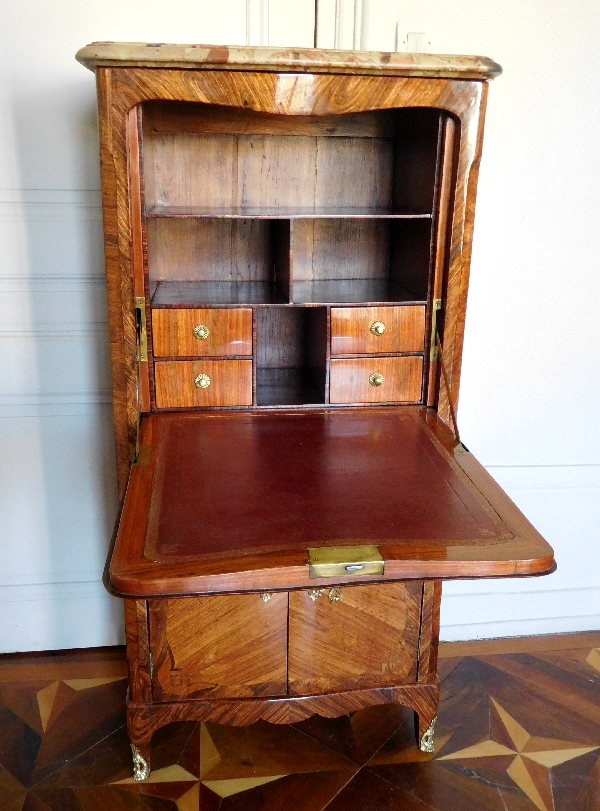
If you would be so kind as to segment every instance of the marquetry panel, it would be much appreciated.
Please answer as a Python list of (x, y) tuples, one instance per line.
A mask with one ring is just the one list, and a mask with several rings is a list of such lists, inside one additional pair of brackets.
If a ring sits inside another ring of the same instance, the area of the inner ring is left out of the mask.
[(262, 594), (231, 595), (155, 600), (150, 602), (150, 642), (154, 662), (153, 695), (155, 700), (164, 701), (196, 698), (239, 698), (286, 695), (286, 656), (288, 593), (270, 594), (266, 601)]
[[(372, 357), (345, 359), (335, 358), (330, 361), (330, 403), (365, 403), (404, 402), (415, 403), (421, 400), (423, 359), (421, 356), (407, 356), (403, 357)], [(373, 378), (372, 375), (381, 375), (384, 380), (377, 385), (372, 384), (378, 382), (379, 378)]]
[[(252, 360), (202, 360), (200, 361), (160, 361), (155, 364), (156, 403), (158, 408), (181, 408), (217, 406), (236, 406), (252, 404)], [(208, 377), (209, 383), (206, 388), (198, 387), (195, 382), (200, 374)]]
[(331, 308), (331, 355), (337, 355), (412, 352), (420, 352), (424, 349), (425, 306), (402, 306), (400, 307), (375, 307)]
[(289, 656), (288, 673), (289, 695), (298, 695), (410, 683), (416, 680), (422, 582), (415, 582), (383, 584), (290, 592), (289, 602)]
[(252, 310), (237, 308), (235, 309), (154, 309), (152, 315), (153, 348), (155, 357), (228, 356), (252, 356)]

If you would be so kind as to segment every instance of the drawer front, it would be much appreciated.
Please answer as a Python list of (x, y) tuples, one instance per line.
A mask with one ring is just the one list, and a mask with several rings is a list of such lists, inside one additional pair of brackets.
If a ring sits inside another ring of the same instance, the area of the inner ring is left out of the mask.
[(420, 355), (405, 357), (378, 357), (343, 359), (331, 359), (330, 376), (330, 403), (345, 403), (420, 402), (422, 394), (422, 381), (423, 359)]
[(231, 406), (252, 405), (252, 360), (203, 360), (201, 361), (157, 361), (154, 365), (156, 402), (158, 408), (184, 408), (216, 406)]
[(409, 352), (419, 352), (424, 350), (425, 307), (421, 305), (407, 306), (344, 308), (331, 308), (331, 355)]
[(150, 601), (150, 641), (154, 670), (152, 688), (154, 701), (213, 698), (241, 698), (285, 695), (287, 687), (287, 631), (288, 593), (272, 594), (266, 603), (259, 594), (212, 596), (174, 599), (164, 598)]
[(288, 684), (289, 696), (415, 683), (417, 667), (422, 582), (414, 582), (342, 587), (334, 589), (289, 592), (289, 631)]
[(152, 326), (153, 348), (155, 357), (186, 357), (201, 356), (205, 357), (252, 356), (252, 311), (248, 309), (154, 309), (152, 313)]

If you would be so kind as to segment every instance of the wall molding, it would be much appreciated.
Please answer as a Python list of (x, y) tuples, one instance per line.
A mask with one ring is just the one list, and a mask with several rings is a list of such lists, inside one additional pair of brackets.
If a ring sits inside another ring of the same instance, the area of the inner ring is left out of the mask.
[(55, 392), (41, 391), (28, 393), (22, 392), (0, 394), (0, 405), (16, 407), (41, 406), (76, 404), (95, 405), (112, 403), (112, 392), (110, 388), (101, 387), (97, 389), (87, 389)]
[(30, 275), (24, 274), (0, 276), (0, 293), (54, 293), (58, 292), (65, 293), (85, 293), (91, 288), (100, 288), (104, 290), (106, 276), (98, 274), (83, 274), (75, 276), (74, 274), (34, 274)]
[(317, 47), (324, 48), (369, 50), (369, 24), (371, 13), (371, 0), (318, 0), (317, 11)]
[(48, 340), (62, 341), (75, 340), (85, 340), (91, 335), (108, 335), (107, 322), (92, 322), (85, 326), (79, 322), (75, 322), (71, 325), (63, 321), (60, 325), (40, 324), (34, 328), (26, 330), (10, 329), (0, 327), (0, 339)]
[(563, 464), (565, 465), (515, 466), (502, 466), (486, 465), (486, 469), (498, 482), (502, 487), (514, 493), (523, 495), (560, 494), (576, 492), (590, 494), (600, 491), (600, 464), (589, 464), (575, 465)]
[(101, 193), (100, 189), (89, 190), (67, 189), (0, 189), (0, 205), (8, 204), (31, 205), (61, 205), (95, 207), (101, 208)]
[(246, 0), (246, 45), (251, 46), (269, 46), (269, 0)]
[(39, 420), (50, 418), (68, 418), (91, 417), (97, 416), (101, 410), (108, 409), (112, 414), (112, 398), (110, 390), (104, 390), (104, 392), (91, 394), (85, 393), (61, 399), (61, 395), (57, 395), (43, 403), (39, 397), (31, 397), (32, 402), (23, 402), (24, 395), (19, 396), (19, 401), (14, 403), (0, 403), (0, 419), (8, 419), (17, 420), (23, 418), (29, 418)]
[(106, 592), (101, 580), (96, 577), (94, 578), (77, 580), (73, 579), (39, 583), (7, 584), (0, 584), (0, 604), (12, 602), (26, 602), (52, 600), (75, 599), (88, 598), (92, 596), (103, 596)]
[(31, 221), (49, 221), (74, 220), (102, 222), (101, 196), (99, 191), (76, 190), (30, 189), (0, 189), (0, 222)]

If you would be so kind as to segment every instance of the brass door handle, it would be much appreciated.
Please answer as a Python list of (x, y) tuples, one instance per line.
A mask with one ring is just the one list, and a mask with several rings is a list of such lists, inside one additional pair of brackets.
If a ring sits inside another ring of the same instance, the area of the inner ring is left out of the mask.
[(375, 372), (370, 375), (369, 380), (370, 385), (374, 387), (378, 387), (382, 385), (385, 379), (383, 375), (379, 373)]
[(210, 333), (209, 328), (205, 325), (201, 324), (195, 326), (193, 330), (193, 334), (196, 339), (201, 340), (205, 340), (209, 337)]
[(206, 389), (210, 386), (211, 382), (210, 378), (207, 374), (201, 373), (195, 378), (194, 383), (195, 386), (200, 389)]
[(381, 336), (385, 333), (386, 329), (385, 324), (381, 321), (376, 321), (371, 324), (370, 328), (370, 332), (375, 336)]

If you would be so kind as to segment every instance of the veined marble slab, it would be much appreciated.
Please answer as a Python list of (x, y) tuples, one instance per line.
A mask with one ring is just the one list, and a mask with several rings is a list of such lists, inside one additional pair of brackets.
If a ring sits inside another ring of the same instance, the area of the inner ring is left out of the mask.
[(453, 78), (489, 80), (502, 73), (502, 67), (489, 58), (480, 56), (445, 55), (312, 49), (202, 45), (183, 45), (155, 43), (94, 42), (80, 49), (76, 55), (76, 59), (91, 70), (101, 67), (161, 67), (203, 70), (219, 68), (229, 70), (253, 70), (289, 72), (318, 72), (322, 71), (355, 74), (389, 75), (410, 77)]

